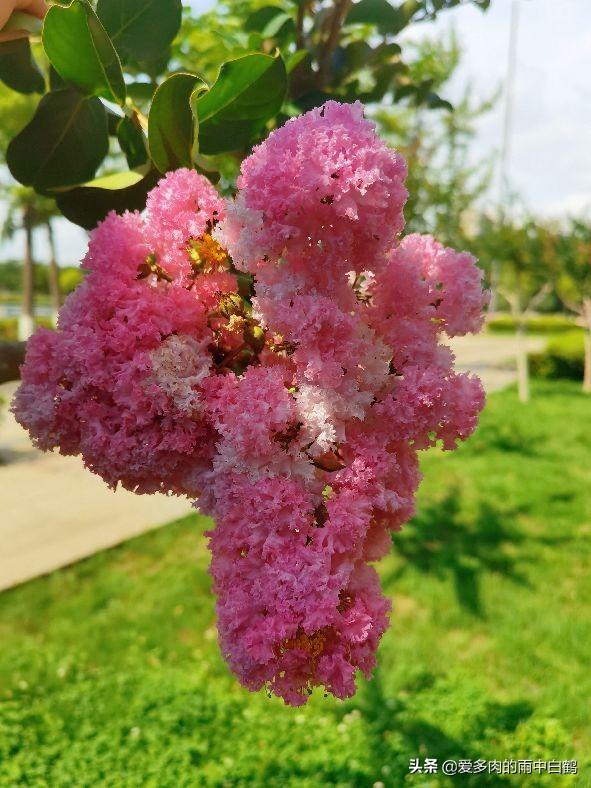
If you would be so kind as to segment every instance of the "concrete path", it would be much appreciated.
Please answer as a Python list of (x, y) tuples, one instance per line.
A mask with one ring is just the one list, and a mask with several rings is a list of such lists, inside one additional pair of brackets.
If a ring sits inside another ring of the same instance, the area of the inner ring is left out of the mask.
[(7, 588), (81, 559), (191, 512), (188, 501), (162, 495), (138, 496), (126, 491), (112, 492), (99, 477), (87, 471), (78, 458), (63, 457), (56, 453), (45, 454), (32, 447), (27, 434), (6, 410), (17, 383), (0, 385), (0, 396), (4, 401), (0, 415), (0, 590)]
[[(516, 379), (515, 364), (516, 349), (515, 338), (511, 336), (483, 334), (476, 336), (457, 337), (449, 342), (456, 356), (456, 366), (458, 370), (473, 372), (480, 377), (487, 392), (498, 390), (514, 383)], [(529, 353), (539, 352), (544, 349), (547, 340), (537, 337), (526, 338), (526, 345)]]
[[(7, 409), (17, 383), (0, 385), (0, 396), (5, 402), (0, 408), (0, 590), (4, 589), (71, 563), (188, 513), (191, 509), (187, 501), (161, 495), (139, 496), (125, 491), (111, 492), (99, 478), (84, 469), (79, 459), (41, 453), (32, 446), (25, 431), (21, 429)], [(499, 389), (513, 382), (516, 374), (503, 366), (515, 353), (514, 340), (510, 337), (485, 336), (456, 339), (451, 343), (456, 354), (458, 368), (480, 374), (487, 391)], [(527, 343), (531, 352), (544, 347), (544, 341), (533, 339)]]

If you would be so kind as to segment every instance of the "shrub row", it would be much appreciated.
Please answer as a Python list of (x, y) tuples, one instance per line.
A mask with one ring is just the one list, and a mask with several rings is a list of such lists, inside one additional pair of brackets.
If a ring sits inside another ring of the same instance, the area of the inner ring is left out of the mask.
[[(556, 314), (539, 315), (529, 318), (527, 322), (528, 331), (532, 333), (545, 334), (550, 334), (567, 332), (571, 332), (575, 326), (575, 319), (567, 314)], [(487, 321), (487, 329), (492, 333), (499, 334), (514, 333), (516, 329), (516, 323), (514, 319), (511, 315), (500, 315)]]
[[(18, 318), (14, 317), (10, 317), (6, 318), (0, 318), (0, 341), (16, 341), (18, 337)], [(52, 322), (50, 317), (38, 317), (36, 320), (36, 325), (39, 326), (52, 327)]]
[(530, 369), (533, 376), (546, 379), (563, 379), (582, 380), (584, 368), (584, 332), (579, 330), (571, 330), (554, 339), (549, 342), (545, 351), (530, 355)]

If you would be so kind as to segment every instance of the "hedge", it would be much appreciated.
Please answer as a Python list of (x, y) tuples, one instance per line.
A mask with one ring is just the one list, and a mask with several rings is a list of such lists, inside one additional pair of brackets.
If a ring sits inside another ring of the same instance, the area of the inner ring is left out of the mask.
[[(527, 327), (529, 332), (540, 334), (551, 334), (567, 332), (571, 332), (575, 326), (575, 321), (573, 317), (564, 314), (556, 313), (555, 314), (539, 315), (532, 317), (527, 320)], [(498, 316), (491, 319), (487, 322), (487, 330), (496, 334), (514, 333), (516, 329), (516, 322), (512, 316), (507, 314)]]
[[(0, 318), (0, 341), (16, 342), (18, 338), (18, 318), (14, 317), (10, 317), (6, 318)], [(40, 317), (36, 319), (36, 326), (54, 327), (51, 318), (47, 317)]]
[(549, 342), (545, 351), (530, 355), (530, 368), (532, 375), (540, 378), (551, 379), (563, 379), (582, 380), (584, 371), (584, 331), (572, 330), (554, 339)]

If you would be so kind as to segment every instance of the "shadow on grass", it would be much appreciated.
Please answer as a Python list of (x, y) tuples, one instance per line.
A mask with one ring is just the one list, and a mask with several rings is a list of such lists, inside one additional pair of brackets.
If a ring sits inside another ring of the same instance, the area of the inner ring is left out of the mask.
[(386, 583), (395, 582), (411, 567), (421, 572), (432, 574), (441, 579), (452, 576), (458, 602), (465, 610), (478, 617), (486, 617), (481, 596), (481, 577), (484, 572), (498, 573), (523, 586), (528, 586), (527, 578), (516, 568), (514, 557), (508, 552), (507, 547), (521, 544), (525, 538), (514, 528), (507, 524), (515, 521), (516, 511), (499, 511), (486, 503), (481, 503), (476, 516), (467, 523), (461, 511), (459, 491), (451, 490), (443, 499), (423, 508), (415, 518), (400, 532), (393, 535), (394, 548), (403, 559), (403, 564), (387, 577)]
[(464, 449), (466, 453), (479, 454), (490, 452), (497, 452), (526, 457), (533, 457), (538, 455), (540, 447), (543, 443), (544, 436), (543, 431), (539, 426), (528, 424), (523, 424), (518, 411), (502, 420), (483, 422)]
[[(370, 757), (377, 767), (381, 764), (394, 766), (393, 772), (402, 776), (409, 768), (411, 758), (419, 758), (422, 764), (425, 758), (436, 758), (440, 769), (445, 760), (469, 760), (473, 762), (486, 758), (483, 748), (488, 741), (514, 732), (518, 725), (530, 718), (534, 710), (530, 703), (523, 701), (504, 703), (486, 699), (470, 718), (466, 717), (466, 728), (461, 735), (453, 736), (446, 732), (443, 727), (423, 718), (420, 711), (416, 711), (417, 699), (423, 708), (427, 705), (420, 695), (440, 692), (437, 676), (429, 672), (421, 674), (393, 698), (385, 689), (382, 669), (378, 667), (374, 672), (372, 680), (366, 683), (357, 700), (351, 704), (362, 714), (370, 732)], [(462, 785), (473, 785), (502, 786), (511, 784), (510, 780), (498, 775), (482, 773), (473, 775), (463, 774)], [(392, 757), (395, 751), (398, 756), (398, 762), (393, 764)]]

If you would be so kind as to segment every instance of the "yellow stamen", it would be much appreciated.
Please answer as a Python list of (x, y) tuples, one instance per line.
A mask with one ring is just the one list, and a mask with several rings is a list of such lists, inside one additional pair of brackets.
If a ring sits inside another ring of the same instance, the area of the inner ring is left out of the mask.
[(226, 270), (228, 267), (228, 257), (226, 252), (210, 233), (206, 232), (199, 238), (191, 238), (187, 246), (187, 252), (194, 268), (195, 268), (201, 273), (210, 273), (214, 271)]

